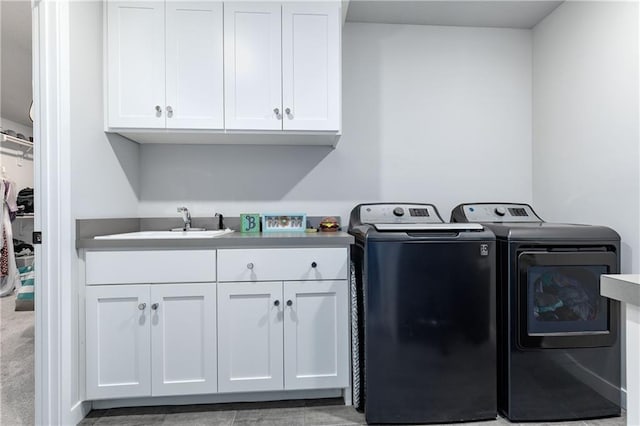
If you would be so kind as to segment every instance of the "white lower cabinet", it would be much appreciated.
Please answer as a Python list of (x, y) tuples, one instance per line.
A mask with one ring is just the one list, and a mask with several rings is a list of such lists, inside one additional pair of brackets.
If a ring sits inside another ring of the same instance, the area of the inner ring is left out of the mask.
[(283, 369), (282, 282), (259, 282), (257, 283), (218, 283), (219, 347), (218, 368), (219, 388), (220, 392), (229, 392), (279, 390), (283, 389)]
[(145, 285), (128, 285), (124, 286), (91, 286), (86, 288), (86, 330), (87, 398), (92, 399), (117, 398), (125, 397), (146, 396), (151, 395), (151, 379), (150, 358), (151, 352), (150, 337), (149, 287)]
[(121, 399), (143, 397), (296, 390), (349, 388), (349, 298), (347, 266), (348, 250), (344, 248), (327, 248), (180, 250), (100, 250), (87, 252), (85, 282), (86, 396), (88, 400)]
[(192, 284), (174, 284), (128, 285), (110, 285), (86, 286), (86, 325), (87, 399), (99, 399), (213, 393), (217, 392), (216, 341), (216, 283)]
[(284, 352), (285, 370), (284, 385), (286, 389), (342, 388), (349, 386), (349, 343), (348, 294), (346, 281), (300, 281), (298, 282), (284, 282)]
[(348, 367), (349, 351), (347, 282), (340, 281), (255, 282), (248, 283), (232, 282), (218, 283), (219, 345), (218, 383), (220, 392), (234, 392), (263, 390), (339, 388), (349, 387)]

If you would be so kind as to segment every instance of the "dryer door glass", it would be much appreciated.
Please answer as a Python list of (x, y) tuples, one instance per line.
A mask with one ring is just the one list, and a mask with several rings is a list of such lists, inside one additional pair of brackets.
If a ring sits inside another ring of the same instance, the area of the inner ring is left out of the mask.
[(617, 272), (617, 257), (611, 252), (550, 251), (544, 252), (531, 252), (521, 252), (518, 258), (519, 281), (517, 288), (518, 308), (518, 341), (521, 346), (537, 348), (544, 347), (555, 348), (608, 346), (614, 342), (617, 331), (617, 305), (600, 295), (600, 275)]
[(527, 334), (532, 335), (544, 335), (562, 333), (591, 333), (608, 332), (608, 309), (606, 301), (599, 293), (599, 285), (600, 275), (608, 273), (608, 268), (603, 265), (581, 265), (579, 266), (530, 266), (527, 275)]

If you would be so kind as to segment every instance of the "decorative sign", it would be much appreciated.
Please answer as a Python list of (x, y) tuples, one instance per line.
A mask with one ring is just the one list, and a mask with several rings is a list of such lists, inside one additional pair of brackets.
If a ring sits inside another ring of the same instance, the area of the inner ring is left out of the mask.
[(304, 232), (306, 228), (306, 214), (262, 214), (262, 232)]
[(240, 217), (241, 226), (240, 228), (240, 232), (245, 233), (260, 233), (260, 214), (241, 214)]

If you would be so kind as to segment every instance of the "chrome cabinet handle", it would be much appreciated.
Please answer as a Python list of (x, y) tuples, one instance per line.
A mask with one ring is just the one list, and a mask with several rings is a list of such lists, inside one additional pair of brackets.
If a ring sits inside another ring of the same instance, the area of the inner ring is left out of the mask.
[(290, 108), (286, 108), (285, 111), (286, 114), (289, 115), (291, 114), (291, 110)]
[(142, 303), (138, 305), (138, 309), (140, 310), (144, 310), (146, 307), (146, 303)]
[(252, 263), (248, 263), (247, 266), (248, 269), (252, 270), (254, 268), (254, 264)]
[(281, 119), (283, 117), (280, 115), (280, 111), (279, 108), (274, 108), (273, 111), (275, 114), (277, 119)]
[(171, 117), (173, 113), (173, 110), (171, 106), (167, 106), (166, 109), (168, 117)]
[(286, 305), (288, 306), (292, 306), (293, 303), (292, 300), (287, 300)]
[(155, 111), (159, 114), (163, 113), (162, 112), (162, 110), (160, 106), (158, 105), (155, 106)]
[(159, 306), (159, 304), (158, 303), (154, 303), (151, 305), (151, 309), (153, 310), (157, 310)]
[(280, 301), (279, 300), (275, 300), (274, 302), (274, 306), (276, 306), (276, 307), (280, 305)]

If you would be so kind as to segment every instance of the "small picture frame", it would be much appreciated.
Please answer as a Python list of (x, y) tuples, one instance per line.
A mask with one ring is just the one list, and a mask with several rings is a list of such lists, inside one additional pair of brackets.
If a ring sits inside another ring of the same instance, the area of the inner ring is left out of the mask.
[(240, 233), (260, 233), (260, 214), (240, 214)]
[(285, 214), (262, 214), (262, 232), (266, 233), (273, 232), (305, 232), (306, 226), (306, 214), (294, 214), (289, 213)]

